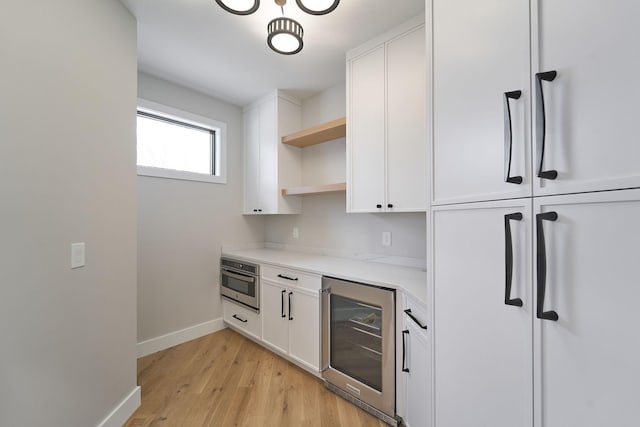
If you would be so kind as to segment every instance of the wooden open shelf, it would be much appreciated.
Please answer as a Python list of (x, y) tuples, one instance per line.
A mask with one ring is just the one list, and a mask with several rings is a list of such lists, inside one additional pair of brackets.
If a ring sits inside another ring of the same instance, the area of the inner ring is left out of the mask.
[(341, 192), (346, 191), (346, 183), (336, 183), (332, 184), (321, 185), (311, 186), (306, 186), (283, 188), (281, 191), (283, 196), (294, 195), (308, 195), (315, 194), (330, 193)]
[(343, 117), (332, 121), (308, 128), (292, 134), (282, 137), (282, 143), (302, 148), (344, 137), (346, 136), (346, 118)]

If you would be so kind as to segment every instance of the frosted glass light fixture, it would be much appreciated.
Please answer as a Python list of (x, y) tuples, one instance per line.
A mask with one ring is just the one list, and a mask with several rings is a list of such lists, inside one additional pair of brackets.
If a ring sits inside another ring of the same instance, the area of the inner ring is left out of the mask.
[(286, 55), (292, 55), (301, 51), (303, 47), (303, 28), (298, 22), (292, 19), (284, 17), (271, 20), (267, 27), (268, 32), (267, 43), (271, 49), (278, 53)]
[[(270, 48), (278, 53), (286, 55), (292, 55), (301, 51), (303, 47), (303, 28), (298, 22), (292, 19), (284, 17), (284, 6), (287, 0), (274, 0), (276, 4), (281, 7), (283, 16), (272, 20), (268, 23), (267, 28), (268, 34), (267, 39), (267, 43)], [(228, 12), (238, 15), (248, 15), (253, 13), (259, 8), (260, 0), (215, 0), (218, 5)], [(322, 15), (330, 13), (337, 8), (340, 0), (296, 0), (297, 5), (305, 12), (312, 15)]]

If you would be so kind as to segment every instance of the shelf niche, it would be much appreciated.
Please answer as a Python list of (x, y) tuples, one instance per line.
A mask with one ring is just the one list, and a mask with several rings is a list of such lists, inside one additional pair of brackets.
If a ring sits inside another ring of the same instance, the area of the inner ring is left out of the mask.
[(282, 137), (282, 143), (285, 144), (301, 148), (314, 145), (344, 137), (346, 136), (346, 118), (345, 117), (311, 127)]

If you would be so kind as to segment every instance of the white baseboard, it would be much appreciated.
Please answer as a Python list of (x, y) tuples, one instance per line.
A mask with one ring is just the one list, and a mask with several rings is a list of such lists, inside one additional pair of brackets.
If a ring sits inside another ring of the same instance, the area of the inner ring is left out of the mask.
[(141, 386), (136, 386), (127, 397), (120, 402), (114, 409), (97, 427), (122, 427), (124, 424), (141, 404)]
[(137, 344), (137, 357), (142, 357), (183, 343), (209, 334), (224, 329), (225, 327), (222, 317), (196, 325), (147, 340), (141, 342)]

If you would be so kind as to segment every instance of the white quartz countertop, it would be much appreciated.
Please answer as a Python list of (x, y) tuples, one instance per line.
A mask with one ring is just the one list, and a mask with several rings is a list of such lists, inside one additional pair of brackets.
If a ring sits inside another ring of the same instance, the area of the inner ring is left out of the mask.
[(374, 285), (403, 290), (414, 298), (422, 302), (426, 302), (426, 292), (427, 274), (423, 269), (400, 266), (371, 261), (366, 261), (309, 253), (267, 248), (259, 249), (245, 249), (237, 250), (223, 249), (223, 256), (241, 259), (249, 262), (270, 264), (317, 274)]

